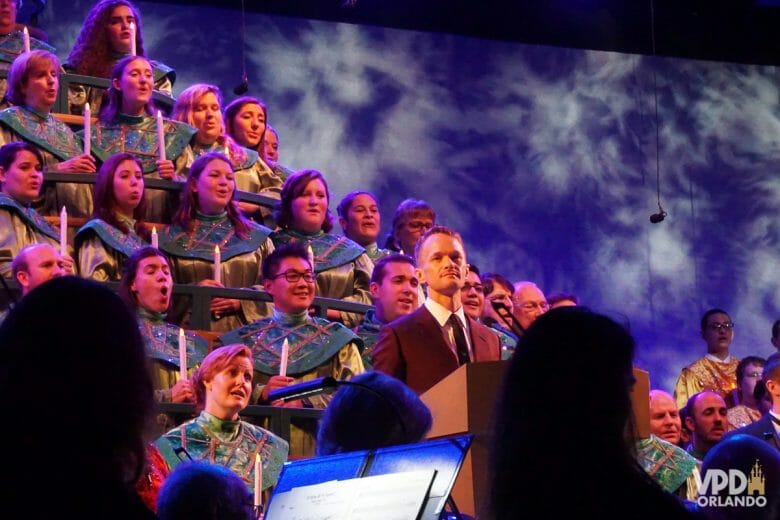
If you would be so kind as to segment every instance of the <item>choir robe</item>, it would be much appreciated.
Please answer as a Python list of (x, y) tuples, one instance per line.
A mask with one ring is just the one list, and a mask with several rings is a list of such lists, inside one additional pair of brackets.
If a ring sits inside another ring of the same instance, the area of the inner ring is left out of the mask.
[[(360, 355), (363, 345), (362, 339), (342, 324), (311, 316), (306, 311), (295, 314), (284, 313), (274, 310), (273, 315), (222, 335), (217, 342), (223, 345), (241, 343), (249, 347), (253, 354), (256, 389), (253, 393), (253, 401), (258, 401), (263, 390), (270, 377), (279, 374), (282, 348), (286, 338), (288, 344), (287, 375), (294, 378), (294, 384), (328, 376), (338, 380), (347, 380), (364, 372), (364, 366)], [(313, 428), (298, 424), (291, 431), (291, 455), (298, 456), (313, 455), (315, 434)], [(304, 406), (322, 409), (326, 407), (332, 398), (332, 394), (325, 393), (304, 398)]]
[[(159, 236), (160, 248), (171, 256), (172, 266), (175, 282), (183, 284), (195, 284), (205, 279), (213, 279), (215, 245), (219, 246), (221, 255), (221, 282), (225, 287), (238, 288), (258, 288), (261, 284), (261, 267), (263, 259), (275, 249), (269, 237), (271, 231), (263, 226), (250, 221), (250, 235), (247, 239), (239, 238), (226, 213), (211, 216), (198, 213), (191, 221), (192, 230), (188, 231), (176, 224), (169, 226)], [(270, 314), (269, 305), (265, 302), (250, 300), (240, 300), (242, 308), (236, 313), (216, 317), (213, 313), (210, 330), (224, 332), (234, 329)], [(185, 326), (188, 322), (191, 303), (188, 298), (177, 298), (174, 304), (175, 314)]]
[(78, 263), (78, 271), (80, 276), (98, 281), (121, 281), (123, 267), (128, 258), (138, 249), (150, 245), (134, 232), (135, 220), (122, 218), (130, 231), (126, 233), (98, 218), (89, 221), (77, 231), (75, 238), (75, 246)]
[[(49, 113), (42, 113), (25, 106), (15, 106), (0, 111), (0, 146), (11, 142), (22, 141), (30, 143), (40, 151), (44, 161), (44, 171), (56, 171), (57, 164), (82, 154), (84, 147), (81, 137), (76, 134), (65, 124), (55, 118)], [(60, 214), (61, 208), (65, 206), (70, 217), (90, 217), (93, 209), (93, 188), (91, 184), (67, 183), (45, 183), (42, 191), (43, 197), (41, 213), (45, 215), (56, 216)]]
[[(157, 132), (156, 117), (148, 115), (136, 116), (120, 114), (112, 123), (96, 122), (91, 133), (92, 150), (95, 156), (102, 161), (114, 154), (121, 152), (131, 153), (141, 161), (144, 177), (159, 178), (156, 162), (160, 157)], [(173, 180), (183, 182), (186, 178), (186, 150), (192, 137), (198, 131), (187, 124), (164, 118), (165, 147), (166, 159), (173, 161), (175, 170)], [(148, 222), (169, 223), (180, 198), (180, 192), (145, 188), (147, 210), (144, 220)]]
[(59, 232), (31, 207), (22, 204), (6, 194), (0, 192), (0, 275), (9, 278), (11, 274), (11, 263), (14, 257), (26, 246), (39, 243), (49, 243), (59, 250)]

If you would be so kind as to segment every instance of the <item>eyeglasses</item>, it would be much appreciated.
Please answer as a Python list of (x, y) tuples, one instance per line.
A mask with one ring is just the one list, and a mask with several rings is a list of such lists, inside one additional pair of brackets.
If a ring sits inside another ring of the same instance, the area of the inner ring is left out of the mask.
[(410, 221), (406, 224), (409, 229), (413, 231), (416, 231), (424, 229), (426, 231), (430, 229), (434, 226), (433, 222), (416, 220), (414, 221)]
[(473, 289), (475, 290), (479, 293), (483, 293), (484, 287), (482, 284), (473, 284), (465, 283), (462, 288), (461, 290), (464, 292), (468, 292)]
[(514, 305), (521, 308), (526, 311), (533, 311), (537, 309), (545, 313), (550, 307), (547, 302), (526, 302), (521, 304), (517, 302), (514, 302)]
[(314, 281), (317, 275), (310, 270), (308, 270), (301, 272), (290, 269), (288, 270), (270, 277), (271, 280), (274, 280), (280, 277), (284, 276), (287, 282), (292, 283), (297, 283), (303, 278), (305, 282), (310, 283)]
[(712, 330), (719, 331), (723, 329), (730, 330), (734, 328), (734, 323), (732, 322), (727, 322), (723, 323), (710, 323), (708, 327)]

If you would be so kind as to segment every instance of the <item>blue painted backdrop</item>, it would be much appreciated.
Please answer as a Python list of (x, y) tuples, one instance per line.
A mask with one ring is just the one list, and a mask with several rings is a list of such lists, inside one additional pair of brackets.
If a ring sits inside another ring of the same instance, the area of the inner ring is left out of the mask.
[[(680, 368), (701, 355), (704, 347), (698, 335), (698, 316), (711, 305), (728, 309), (737, 325), (733, 353), (769, 355), (770, 323), (780, 315), (779, 251), (780, 149), (779, 73), (775, 67), (736, 65), (505, 43), (460, 37), (251, 14), (247, 21), (247, 56), (252, 95), (260, 96), (269, 106), (269, 120), (281, 133), (281, 162), (295, 168), (317, 168), (327, 175), (334, 197), (331, 207), (350, 189), (371, 189), (381, 197), (383, 221), (388, 225), (397, 202), (407, 197), (425, 198), (435, 206), (440, 222), (460, 230), (466, 240), (468, 258), (484, 271), (495, 270), (515, 279), (534, 279), (546, 292), (575, 291), (588, 306), (628, 319), (639, 344), (637, 364), (650, 370), (653, 385), (671, 389)], [(217, 82), (229, 101), (240, 78), (240, 12), (226, 9), (185, 8), (139, 1), (150, 56), (178, 69), (177, 92), (194, 82)], [(92, 2), (51, 0), (42, 21), (61, 57), (66, 55)], [(656, 76), (660, 127), (660, 172), (662, 204), (669, 214), (664, 222), (653, 226), (647, 217), (657, 211), (653, 72)]]

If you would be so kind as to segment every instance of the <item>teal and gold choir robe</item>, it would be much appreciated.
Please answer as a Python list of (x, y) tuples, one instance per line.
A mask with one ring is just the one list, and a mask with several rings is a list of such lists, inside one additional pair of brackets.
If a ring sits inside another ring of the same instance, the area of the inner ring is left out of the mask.
[(25, 247), (31, 244), (44, 243), (49, 243), (59, 250), (59, 232), (45, 220), (42, 216), (29, 206), (25, 206), (6, 194), (0, 192), (0, 274), (6, 278), (10, 277), (10, 268), (13, 258)]
[[(103, 162), (110, 156), (120, 152), (127, 152), (137, 157), (141, 161), (144, 177), (159, 178), (156, 162), (159, 158), (156, 118), (150, 115), (136, 116), (120, 114), (116, 120), (107, 124), (98, 121), (94, 126), (91, 138), (93, 154)], [(174, 180), (183, 182), (186, 178), (186, 149), (197, 130), (189, 125), (165, 118), (164, 123), (166, 159), (173, 161), (175, 169)], [(178, 203), (180, 195), (178, 191), (172, 192), (146, 188), (145, 193), (147, 205), (147, 212), (144, 219), (149, 222), (169, 222)]]
[(268, 430), (241, 420), (234, 421), (222, 420), (203, 410), (199, 416), (172, 429), (157, 439), (147, 450), (148, 472), (145, 479), (153, 489), (148, 490), (142, 489), (141, 493), (148, 502), (155, 503), (154, 499), (162, 483), (158, 481), (173, 470), (181, 462), (190, 460), (222, 465), (232, 471), (244, 481), (250, 493), (254, 490), (254, 470), (256, 455), (260, 456), (262, 467), (262, 479), (261, 488), (265, 490), (275, 485), (288, 456), (289, 448), (288, 443)]
[(372, 352), (378, 338), (379, 333), (384, 323), (378, 319), (375, 308), (371, 308), (366, 313), (363, 320), (353, 331), (363, 340), (362, 358), (365, 370), (372, 370)]
[[(360, 353), (363, 343), (359, 337), (342, 324), (311, 316), (306, 311), (296, 314), (288, 314), (274, 310), (273, 315), (222, 335), (218, 341), (223, 345), (238, 343), (244, 344), (252, 350), (254, 361), (254, 381), (257, 385), (253, 394), (253, 401), (258, 400), (270, 376), (279, 374), (282, 348), (285, 338), (288, 342), (288, 354), (287, 375), (295, 379), (293, 384), (328, 376), (340, 380), (347, 380), (365, 371)], [(296, 428), (291, 431), (291, 453), (296, 456), (313, 454), (314, 442), (314, 432), (312, 428), (305, 430)], [(305, 406), (324, 409), (330, 401), (331, 394), (321, 394), (304, 398)]]
[[(195, 284), (205, 279), (213, 279), (214, 255), (214, 247), (219, 245), (221, 257), (221, 282), (225, 287), (236, 288), (258, 288), (261, 284), (261, 267), (263, 259), (273, 251), (274, 247), (269, 237), (271, 231), (263, 226), (249, 221), (250, 235), (245, 239), (238, 236), (232, 223), (225, 212), (218, 215), (206, 215), (198, 213), (191, 223), (193, 227), (192, 231), (185, 230), (176, 224), (170, 226), (159, 235), (159, 247), (171, 256), (174, 279), (177, 283), (188, 284)], [(270, 314), (267, 303), (251, 300), (241, 300), (241, 309), (236, 313), (217, 317), (212, 314), (211, 331), (226, 332)], [(176, 316), (186, 317), (190, 303), (186, 301), (175, 303)]]
[[(9, 33), (5, 35), (0, 35), (0, 99), (4, 98), (7, 91), (7, 80), (8, 70), (16, 57), (24, 52), (24, 40), (22, 31), (14, 29)], [(30, 37), (30, 50), (44, 50), (56, 55), (56, 49), (48, 44), (31, 36)], [(5, 105), (0, 108), (4, 108), (9, 105)]]
[[(147, 355), (152, 361), (151, 374), (156, 401), (167, 402), (171, 401), (171, 388), (178, 382), (180, 374), (179, 341), (179, 327), (165, 321), (166, 315), (139, 308), (138, 313), (139, 328), (144, 341)], [(187, 369), (190, 374), (198, 367), (209, 351), (208, 342), (198, 335), (185, 331), (187, 354)]]
[[(314, 269), (317, 274), (316, 283), (316, 294), (321, 297), (338, 299), (371, 305), (372, 303), (369, 288), (371, 275), (373, 271), (373, 264), (361, 246), (346, 237), (326, 233), (322, 231), (312, 234), (306, 234), (288, 229), (282, 229), (274, 232), (271, 237), (276, 247), (295, 242), (301, 243), (304, 247), (311, 246), (314, 256)], [(342, 323), (354, 327), (363, 319), (363, 315), (341, 312)]]
[(78, 263), (78, 271), (80, 276), (98, 281), (121, 281), (123, 267), (128, 258), (138, 249), (150, 245), (134, 231), (135, 220), (120, 216), (130, 231), (126, 233), (104, 221), (96, 218), (89, 221), (77, 231), (75, 238), (75, 246)]
[[(0, 146), (11, 142), (22, 141), (30, 143), (40, 151), (44, 161), (44, 171), (56, 171), (56, 164), (82, 154), (84, 149), (82, 139), (65, 124), (55, 118), (49, 113), (37, 112), (25, 106), (16, 106), (0, 111)], [(93, 188), (91, 184), (66, 183), (47, 184), (42, 188), (43, 198), (42, 214), (56, 216), (60, 214), (61, 208), (65, 206), (70, 217), (89, 217), (93, 209)]]

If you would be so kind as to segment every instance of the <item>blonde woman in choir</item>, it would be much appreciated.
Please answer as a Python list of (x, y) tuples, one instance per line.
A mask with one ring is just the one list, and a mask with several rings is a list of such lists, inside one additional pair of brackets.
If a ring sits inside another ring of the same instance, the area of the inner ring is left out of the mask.
[(121, 279), (123, 265), (136, 250), (147, 245), (151, 236), (143, 222), (145, 208), (143, 175), (140, 161), (129, 153), (119, 153), (108, 158), (101, 168), (96, 178), (94, 202), (95, 208), (91, 219), (76, 233), (75, 240), (80, 276), (100, 281), (117, 281)]
[[(140, 13), (136, 6), (127, 0), (101, 0), (95, 4), (86, 16), (84, 23), (64, 66), (65, 71), (75, 74), (103, 78), (109, 78), (114, 67), (121, 58), (132, 54), (143, 57), (147, 55), (143, 37), (142, 24)], [(81, 115), (87, 101), (94, 113), (98, 113), (106, 92), (105, 88), (72, 84), (68, 92), (69, 113)], [(153, 89), (171, 97), (176, 74), (173, 69), (162, 63), (150, 60), (153, 74)], [(133, 38), (135, 45), (133, 50)]]
[[(243, 288), (256, 287), (261, 284), (260, 268), (264, 257), (274, 250), (270, 237), (271, 230), (245, 218), (241, 213), (235, 200), (235, 176), (231, 162), (225, 155), (217, 152), (210, 152), (203, 155), (192, 164), (185, 187), (182, 191), (180, 204), (171, 224), (159, 237), (159, 247), (171, 256), (175, 278), (178, 283), (193, 283), (201, 286)], [(259, 319), (269, 313), (268, 305), (260, 301), (212, 298), (210, 308), (212, 315), (211, 330), (225, 332)], [(178, 315), (185, 315), (188, 306), (176, 304)]]
[[(0, 112), (0, 145), (16, 141), (25, 141), (37, 148), (41, 154), (44, 170), (65, 173), (94, 173), (96, 169), (95, 160), (89, 155), (84, 154), (83, 141), (68, 126), (52, 116), (51, 111), (57, 99), (60, 71), (59, 59), (54, 55), (42, 49), (19, 55), (9, 70), (7, 96), (14, 105)], [(47, 215), (58, 215), (63, 205), (72, 217), (88, 217), (92, 210), (92, 187), (88, 184), (58, 183), (44, 189), (44, 203), (41, 212)]]
[[(330, 233), (333, 228), (333, 218), (328, 208), (330, 197), (328, 186), (322, 174), (315, 170), (302, 170), (287, 178), (281, 193), (281, 202), (275, 216), (280, 227), (271, 237), (276, 247), (293, 242), (300, 242), (306, 247), (312, 247), (313, 267), (317, 274), (316, 293), (320, 297), (342, 299), (372, 305), (369, 287), (373, 265), (364, 248), (348, 238)], [(328, 319), (341, 321), (348, 326), (356, 326), (363, 316), (328, 309)]]
[[(187, 124), (158, 116), (151, 102), (153, 79), (152, 67), (147, 58), (128, 56), (118, 62), (111, 74), (112, 84), (108, 91), (109, 102), (102, 107), (99, 120), (91, 133), (92, 150), (98, 159), (105, 161), (110, 155), (121, 152), (130, 153), (139, 159), (145, 176), (181, 181), (185, 178), (188, 155), (185, 151), (197, 130)], [(176, 196), (161, 190), (146, 190), (147, 204), (146, 220), (152, 222), (167, 222), (174, 209)], [(164, 146), (160, 147), (161, 135)], [(162, 132), (158, 132), (158, 127), (162, 127)]]
[[(234, 172), (236, 185), (238, 190), (254, 193), (261, 193), (278, 198), (283, 182), (264, 161), (255, 149), (250, 149), (240, 145), (227, 134), (221, 111), (223, 103), (222, 94), (217, 86), (206, 84), (195, 84), (181, 92), (178, 97), (171, 116), (175, 120), (184, 122), (196, 128), (197, 132), (192, 139), (188, 152), (191, 153), (190, 163), (205, 153), (217, 151), (224, 154), (230, 159)], [(260, 210), (258, 206), (246, 203), (238, 203), (248, 217), (260, 216)]]

